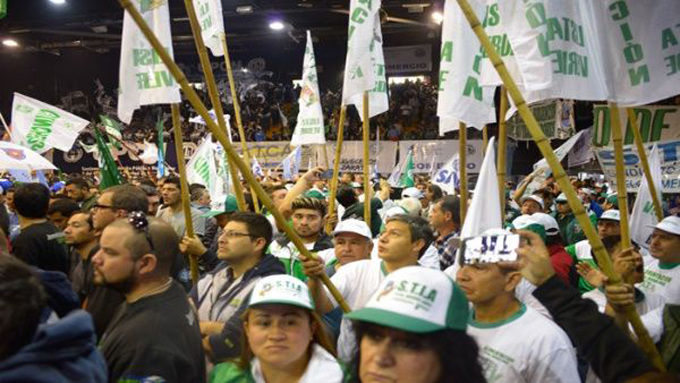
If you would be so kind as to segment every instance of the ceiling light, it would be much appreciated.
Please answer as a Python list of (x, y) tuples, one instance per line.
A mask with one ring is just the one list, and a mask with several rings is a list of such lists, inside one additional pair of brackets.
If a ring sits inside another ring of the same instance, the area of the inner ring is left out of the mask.
[(50, 0), (51, 3), (59, 5), (62, 5), (66, 3), (66, 0)]
[(441, 12), (437, 11), (436, 11), (431, 14), (431, 16), (433, 21), (437, 24), (441, 24), (443, 21), (443, 16)]
[(284, 23), (283, 23), (280, 21), (274, 21), (269, 24), (269, 27), (273, 30), (283, 30), (285, 27)]
[(17, 47), (19, 46), (18, 42), (12, 39), (6, 39), (2, 41), (3, 45), (7, 46), (8, 47)]
[(240, 6), (236, 8), (236, 12), (239, 14), (248, 14), (253, 13), (253, 7), (250, 5), (246, 5), (248, 6)]

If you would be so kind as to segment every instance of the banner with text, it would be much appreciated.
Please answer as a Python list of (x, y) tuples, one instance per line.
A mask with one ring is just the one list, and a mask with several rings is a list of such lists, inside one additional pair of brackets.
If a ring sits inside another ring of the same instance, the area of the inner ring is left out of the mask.
[[(636, 116), (643, 142), (656, 142), (666, 140), (680, 139), (680, 106), (676, 105), (652, 105), (648, 106), (633, 107), (633, 110)], [(610, 110), (606, 104), (599, 104), (593, 106), (594, 121), (592, 139), (593, 145), (600, 147), (612, 145), (611, 136), (611, 114)], [(627, 116), (625, 108), (619, 108), (620, 120), (624, 135), (624, 145), (634, 144), (634, 137)]]
[[(369, 160), (372, 170), (377, 158), (377, 169), (379, 173), (385, 175), (390, 174), (396, 164), (396, 160), (397, 142), (387, 142), (383, 141), (378, 144), (374, 141), (369, 144)], [(363, 143), (360, 141), (344, 141), (342, 147), (342, 152), (340, 166), (340, 172), (348, 172), (359, 173), (363, 171)], [(330, 168), (334, 167), (334, 155), (337, 143), (333, 142), (325, 145), (329, 154)], [(316, 146), (317, 158), (323, 158), (324, 146)], [(303, 151), (303, 159), (302, 163), (306, 164)]]
[(384, 52), (386, 68), (386, 73), (390, 75), (412, 73), (423, 73), (432, 71), (432, 46), (427, 43), (422, 45), (388, 47), (384, 47)]
[[(407, 152), (410, 147), (414, 146), (414, 173), (431, 173), (433, 163), (436, 170), (438, 170), (454, 155), (459, 152), (459, 145), (457, 140), (439, 140), (435, 141), (399, 141), (399, 152), (403, 154)], [(468, 140), (467, 145), (467, 156), (466, 158), (468, 173), (479, 173), (483, 159), (482, 140)]]

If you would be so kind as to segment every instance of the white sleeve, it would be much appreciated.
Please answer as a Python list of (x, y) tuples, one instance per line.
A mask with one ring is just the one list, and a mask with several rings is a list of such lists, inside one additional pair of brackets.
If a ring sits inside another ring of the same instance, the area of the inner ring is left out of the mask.
[(550, 350), (541, 350), (539, 354), (544, 356), (535, 360), (535, 368), (531, 370), (527, 380), (528, 382), (555, 383), (567, 383), (580, 382), (576, 361), (576, 356), (574, 351), (565, 335), (566, 344), (557, 346), (553, 343), (545, 345), (554, 349)]
[(201, 216), (202, 215), (192, 212), (192, 222), (195, 234), (201, 236), (205, 235), (206, 218)]
[(418, 261), (419, 264), (424, 267), (440, 270), (439, 254), (438, 250), (431, 244), (423, 255)]
[[(659, 342), (662, 335), (664, 331), (663, 320), (663, 314), (664, 306), (661, 306), (641, 316), (641, 320), (644, 326), (648, 331), (650, 336), (655, 343)], [(632, 325), (629, 324), (630, 331), (634, 334), (634, 329), (633, 331)]]
[[(348, 264), (338, 269), (334, 275), (330, 278), (332, 283), (337, 289), (342, 297), (349, 303), (348, 295), (350, 294), (349, 286), (352, 281), (358, 282), (355, 277), (355, 273), (352, 271), (357, 269), (350, 264)], [(329, 300), (332, 304), (336, 309), (339, 305), (328, 289), (324, 285), (324, 289)]]

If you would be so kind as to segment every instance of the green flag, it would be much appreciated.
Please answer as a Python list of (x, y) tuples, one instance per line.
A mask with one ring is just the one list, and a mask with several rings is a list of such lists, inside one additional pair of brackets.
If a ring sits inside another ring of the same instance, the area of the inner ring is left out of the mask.
[(114, 160), (112, 155), (98, 128), (94, 129), (97, 148), (100, 156), (99, 160), (100, 176), (100, 182), (99, 186), (100, 190), (104, 190), (110, 187), (122, 184), (123, 183), (123, 179)]
[(122, 147), (119, 140), (122, 140), (121, 127), (120, 123), (116, 121), (108, 116), (104, 115), (100, 115), (100, 119), (102, 124), (105, 128), (107, 134), (116, 138), (113, 143), (116, 148), (121, 149)]
[(7, 14), (7, 0), (0, 0), (0, 19), (4, 18)]
[(415, 186), (414, 175), (413, 176), (414, 168), (413, 152), (414, 151), (410, 150), (407, 157), (406, 162), (404, 169), (401, 174), (399, 181), (399, 187), (402, 188), (412, 187)]

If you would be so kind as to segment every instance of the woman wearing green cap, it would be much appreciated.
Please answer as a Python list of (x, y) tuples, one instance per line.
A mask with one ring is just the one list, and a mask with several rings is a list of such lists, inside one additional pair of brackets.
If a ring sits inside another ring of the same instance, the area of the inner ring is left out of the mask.
[(289, 275), (273, 275), (261, 279), (255, 286), (251, 294), (248, 307), (243, 315), (244, 338), (240, 359), (216, 365), (210, 375), (210, 382), (226, 383), (247, 382), (292, 382), (309, 383), (314, 382), (333, 383), (345, 381), (342, 367), (335, 357), (335, 351), (327, 336), (320, 319), (314, 311), (313, 303), (306, 284)]
[(475, 342), (466, 332), (469, 313), (469, 306), (464, 294), (446, 274), (438, 270), (414, 266), (408, 266), (390, 273), (364, 307), (347, 315), (353, 322), (359, 348), (353, 362), (353, 378), (361, 383), (384, 382), (432, 383), (443, 382), (458, 382), (473, 383), (486, 381), (478, 357), (478, 348)]

